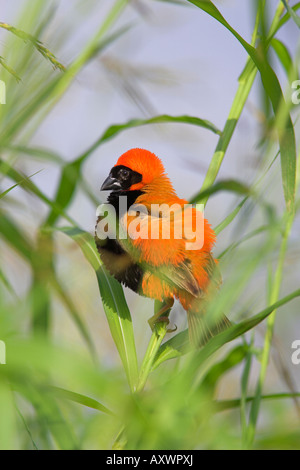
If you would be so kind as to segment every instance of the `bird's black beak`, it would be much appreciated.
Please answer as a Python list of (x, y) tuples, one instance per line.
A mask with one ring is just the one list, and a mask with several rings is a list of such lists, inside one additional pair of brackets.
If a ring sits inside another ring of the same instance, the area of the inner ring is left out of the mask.
[(121, 189), (121, 184), (119, 180), (110, 176), (108, 176), (102, 185), (100, 191), (107, 190)]

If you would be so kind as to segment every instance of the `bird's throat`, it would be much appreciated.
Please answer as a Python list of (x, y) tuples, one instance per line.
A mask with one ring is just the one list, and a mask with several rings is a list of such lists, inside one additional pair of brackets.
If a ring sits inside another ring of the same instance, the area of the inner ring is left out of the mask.
[[(116, 212), (116, 216), (117, 215), (119, 219), (123, 214), (123, 213), (128, 212), (129, 208), (136, 202), (137, 198), (143, 194), (143, 191), (139, 190), (124, 191), (120, 190), (118, 191), (112, 191), (108, 197), (107, 202), (113, 206)], [(120, 197), (124, 197), (122, 199), (122, 204), (120, 204)], [(120, 214), (120, 209), (122, 213)]]

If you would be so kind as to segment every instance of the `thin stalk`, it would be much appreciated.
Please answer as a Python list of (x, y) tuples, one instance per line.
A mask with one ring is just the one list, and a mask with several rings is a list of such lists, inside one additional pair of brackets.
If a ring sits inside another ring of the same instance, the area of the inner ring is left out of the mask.
[(109, 29), (119, 17), (122, 12), (127, 5), (129, 0), (117, 0), (113, 5), (106, 18), (100, 28), (84, 49), (75, 60), (68, 69), (66, 73), (62, 78), (58, 84), (54, 92), (55, 97), (54, 99), (54, 103), (58, 101), (58, 100), (72, 82), (77, 74), (81, 69), (89, 60), (93, 55), (95, 51), (99, 45), (99, 42), (104, 36)]
[[(254, 399), (251, 406), (248, 430), (247, 429), (246, 444), (247, 448), (251, 448), (255, 438), (255, 434), (264, 384), (266, 376), (273, 336), (276, 316), (276, 309), (269, 317), (267, 321), (267, 328), (262, 355), (260, 372), (256, 388)], [(269, 305), (277, 301), (279, 297), (285, 259), (289, 238), (295, 215), (295, 208), (294, 204), (290, 204), (285, 212), (284, 229), (279, 254), (276, 271), (270, 287), (268, 299)], [(285, 103), (281, 103), (280, 111), (278, 119), (284, 120), (289, 108), (291, 105)], [(296, 193), (300, 183), (299, 174), (300, 152), (297, 159), (297, 166), (295, 191)], [(280, 4), (277, 9), (277, 14), (282, 12), (282, 4)], [(270, 31), (276, 30), (276, 26), (273, 20)], [(294, 67), (290, 72), (291, 76), (294, 72)]]
[[(267, 328), (262, 355), (260, 372), (255, 394), (255, 397), (252, 404), (250, 414), (250, 420), (248, 428), (246, 443), (247, 448), (251, 448), (253, 444), (261, 400), (263, 387), (265, 381), (268, 364), (273, 336), (276, 314), (276, 310), (269, 316), (267, 322)], [(288, 214), (282, 241), (280, 249), (278, 263), (274, 278), (274, 280), (269, 300), (269, 305), (277, 301), (279, 297), (281, 283), (285, 258), (287, 249), (287, 244), (294, 218), (293, 214)]]
[[(136, 388), (134, 393), (138, 393), (142, 391), (146, 383), (153, 364), (158, 350), (167, 332), (167, 326), (168, 326), (166, 322), (158, 322), (155, 326), (148, 345), (142, 364), (140, 369), (139, 376)], [(113, 450), (122, 450), (126, 444), (125, 429), (123, 425), (117, 436), (113, 445)], [(159, 308), (159, 304), (157, 301), (155, 304), (155, 308)], [(169, 312), (168, 312), (163, 316), (168, 316)]]
[(149, 343), (141, 366), (139, 378), (137, 388), (137, 392), (143, 390), (150, 372), (157, 352), (167, 332), (167, 324), (162, 322), (156, 324)]
[[(228, 410), (239, 407), (241, 404), (241, 400), (242, 399), (238, 398), (237, 399), (219, 400), (215, 401), (214, 405), (216, 406), (215, 411), (218, 412), (226, 410)], [(296, 393), (283, 393), (263, 395), (261, 398), (264, 400), (268, 400), (289, 399), (293, 399), (298, 398), (300, 397), (300, 393), (298, 392), (294, 392)], [(246, 403), (253, 402), (253, 401), (255, 397), (253, 396), (250, 396), (246, 397)]]
[(97, 32), (79, 54), (77, 58), (68, 66), (63, 74), (53, 80), (35, 97), (31, 101), (21, 113), (19, 113), (1, 135), (1, 146), (8, 142), (8, 144), (21, 127), (25, 119), (28, 123), (30, 117), (37, 111), (41, 103), (46, 103), (46, 107), (41, 112), (39, 119), (40, 123), (49, 113), (76, 78), (77, 75), (87, 62), (92, 59), (105, 35), (109, 29), (114, 24), (128, 4), (129, 0), (116, 0), (104, 21)]
[(252, 349), (254, 346), (254, 334), (252, 333), (251, 337), (251, 341), (247, 355), (245, 359), (245, 365), (242, 376), (241, 383), (241, 388), (240, 411), (241, 418), (242, 436), (242, 447), (245, 448), (244, 444), (246, 440), (247, 430), (247, 416), (246, 412), (247, 396), (248, 385), (249, 381), (249, 377), (251, 369), (252, 359), (253, 354)]
[[(274, 327), (276, 315), (276, 310), (269, 316), (267, 322), (267, 328), (261, 362), (261, 367), (256, 389), (255, 396), (251, 407), (249, 425), (247, 435), (247, 447), (251, 448), (254, 441), (257, 422), (262, 394), (263, 387), (265, 380), (270, 353), (274, 330)], [(277, 267), (274, 278), (269, 297), (269, 305), (277, 301), (279, 297), (285, 259), (287, 250), (288, 240), (294, 220), (295, 211), (285, 213), (285, 224), (284, 231), (279, 254)], [(299, 178), (297, 178), (296, 185), (296, 190), (299, 186)], [(297, 161), (299, 169), (300, 159), (300, 152)]]
[[(206, 189), (213, 184), (217, 176), (233, 134), (252, 87), (257, 73), (257, 69), (251, 58), (249, 58), (239, 78), (239, 85), (233, 102), (226, 122), (223, 130), (218, 142), (203, 183), (200, 192)], [(280, 20), (280, 16), (282, 12), (282, 4), (280, 2), (275, 13), (269, 32), (266, 44), (266, 49), (269, 47), (271, 38)], [(251, 41), (251, 45), (255, 45), (257, 39), (258, 33), (259, 19), (260, 9), (258, 9), (254, 28)], [(206, 204), (208, 200), (208, 196), (201, 201)]]
[[(222, 133), (218, 142), (203, 183), (201, 189), (203, 191), (213, 184), (218, 174), (226, 152), (240, 116), (246, 102), (254, 81), (255, 77), (257, 73), (257, 69), (251, 59), (248, 59), (247, 63), (239, 79), (239, 85), (231, 108)], [(208, 195), (201, 202), (206, 204), (208, 200)]]

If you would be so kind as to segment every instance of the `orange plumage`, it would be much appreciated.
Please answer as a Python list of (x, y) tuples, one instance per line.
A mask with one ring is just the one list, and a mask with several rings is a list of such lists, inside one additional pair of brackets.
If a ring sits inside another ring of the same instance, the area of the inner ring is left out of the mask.
[[(128, 196), (127, 211), (118, 214), (120, 225), (127, 235), (127, 239), (101, 240), (96, 234), (96, 244), (101, 257), (108, 270), (121, 282), (142, 295), (171, 304), (174, 298), (179, 300), (188, 315), (190, 338), (195, 345), (202, 344), (214, 334), (214, 330), (219, 331), (229, 325), (229, 321), (224, 315), (212, 329), (208, 324), (205, 314), (205, 306), (209, 295), (213, 295), (220, 283), (220, 276), (216, 274), (216, 261), (213, 257), (211, 251), (215, 242), (215, 233), (203, 215), (193, 207), (189, 206), (187, 201), (178, 197), (167, 175), (160, 159), (152, 153), (143, 149), (131, 149), (120, 157), (102, 186), (102, 190), (112, 190), (107, 202), (117, 208), (120, 196)], [(199, 238), (197, 230), (200, 226), (203, 233)], [(193, 249), (188, 249), (190, 243), (194, 243)], [(103, 219), (99, 217), (97, 224)], [(134, 237), (131, 228), (134, 227)], [(190, 232), (187, 238), (186, 231)]]

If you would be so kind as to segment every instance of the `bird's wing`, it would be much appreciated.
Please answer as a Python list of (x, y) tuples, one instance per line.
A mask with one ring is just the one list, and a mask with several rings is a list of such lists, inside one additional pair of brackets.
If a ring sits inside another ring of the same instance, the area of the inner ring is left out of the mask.
[[(129, 237), (121, 242), (127, 252), (129, 251), (133, 259), (147, 270), (176, 289), (184, 290), (195, 297), (202, 296), (202, 291), (193, 272), (193, 266), (189, 259), (190, 253), (187, 243), (192, 243), (192, 252), (199, 251), (203, 247), (203, 214), (196, 220), (196, 210), (190, 206), (185, 209), (179, 204), (170, 211), (167, 203), (162, 210), (153, 211), (153, 206), (150, 210), (144, 206), (135, 205), (127, 214), (126, 219), (120, 220)], [(202, 232), (197, 236), (197, 229)]]
[(169, 210), (169, 204), (160, 205), (156, 211), (154, 204), (149, 207), (136, 203), (120, 221), (120, 224), (124, 229), (123, 233), (127, 234), (126, 240), (120, 240), (125, 250), (130, 252), (133, 257), (137, 262), (144, 263), (159, 267), (165, 264), (172, 264), (177, 265), (185, 259), (185, 240), (178, 230), (182, 215), (182, 209), (180, 205), (174, 210)]
[(185, 261), (176, 266), (170, 265), (160, 268), (156, 274), (158, 276), (163, 280), (172, 285), (178, 289), (182, 289), (189, 293), (195, 297), (200, 297), (203, 293), (196, 279), (193, 274), (187, 259)]

